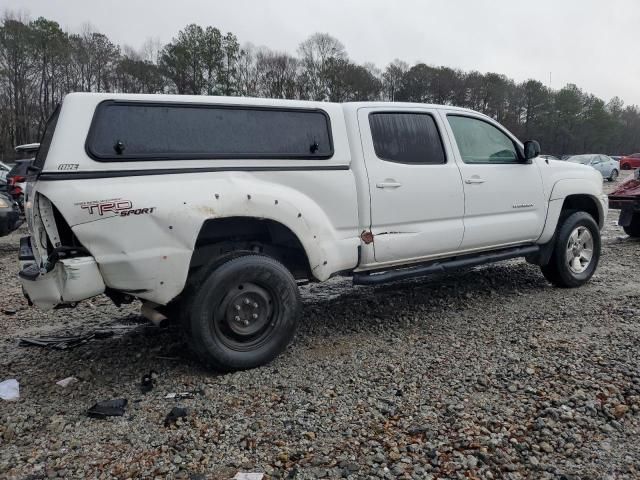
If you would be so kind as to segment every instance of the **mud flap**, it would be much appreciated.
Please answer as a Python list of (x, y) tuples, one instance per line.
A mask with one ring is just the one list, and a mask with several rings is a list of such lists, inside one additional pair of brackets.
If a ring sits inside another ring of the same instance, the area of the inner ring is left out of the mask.
[(624, 209), (622, 210), (621, 210), (619, 218), (618, 223), (619, 226), (626, 227), (630, 226), (632, 221), (633, 215), (634, 213), (632, 209)]

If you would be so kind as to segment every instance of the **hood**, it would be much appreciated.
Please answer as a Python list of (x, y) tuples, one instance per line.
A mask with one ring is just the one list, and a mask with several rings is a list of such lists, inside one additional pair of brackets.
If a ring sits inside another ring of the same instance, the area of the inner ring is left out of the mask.
[(595, 192), (599, 195), (602, 195), (603, 185), (603, 178), (600, 172), (594, 168), (590, 166), (558, 160), (546, 160), (538, 158), (536, 160), (547, 192), (552, 192), (557, 183), (563, 181), (586, 181), (592, 185), (590, 191)]
[(584, 172), (597, 171), (591, 166), (578, 163), (571, 162), (559, 160), (549, 160), (549, 165), (555, 170), (570, 172)]
[(544, 161), (541, 165), (541, 167), (551, 168), (552, 172), (552, 176), (558, 179), (564, 179), (577, 178), (590, 180), (600, 184), (601, 186), (603, 179), (602, 174), (597, 170), (591, 166), (582, 164), (558, 160), (549, 160), (547, 166)]

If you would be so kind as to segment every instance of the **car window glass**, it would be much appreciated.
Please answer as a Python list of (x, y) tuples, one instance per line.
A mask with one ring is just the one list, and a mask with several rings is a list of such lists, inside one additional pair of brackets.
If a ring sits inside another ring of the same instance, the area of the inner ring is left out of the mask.
[(124, 102), (105, 102), (98, 106), (87, 142), (88, 151), (98, 160), (117, 161), (152, 159), (156, 160), (189, 159), (265, 158), (324, 159), (331, 157), (333, 150), (328, 116), (321, 110), (225, 106), (219, 105)]
[(505, 134), (490, 123), (474, 118), (449, 114), (448, 118), (461, 156), (464, 163), (517, 163), (519, 159), (513, 141)]
[(393, 162), (413, 164), (443, 164), (447, 162), (441, 138), (434, 119), (430, 114), (422, 113), (385, 112), (369, 114), (369, 120), (374, 147), (376, 155), (380, 159)]

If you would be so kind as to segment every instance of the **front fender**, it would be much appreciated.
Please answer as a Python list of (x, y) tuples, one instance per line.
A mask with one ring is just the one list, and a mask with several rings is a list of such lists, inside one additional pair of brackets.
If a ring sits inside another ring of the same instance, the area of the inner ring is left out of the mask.
[(603, 229), (608, 211), (608, 201), (606, 196), (602, 192), (602, 182), (584, 178), (561, 179), (554, 184), (550, 194), (548, 211), (544, 229), (537, 243), (546, 243), (553, 237), (565, 200), (572, 195), (583, 195), (591, 199), (598, 209), (599, 227)]

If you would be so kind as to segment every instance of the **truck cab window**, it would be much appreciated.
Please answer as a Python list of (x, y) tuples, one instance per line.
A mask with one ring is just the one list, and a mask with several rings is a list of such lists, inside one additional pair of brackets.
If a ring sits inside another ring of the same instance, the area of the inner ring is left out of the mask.
[(419, 113), (391, 112), (389, 113), (373, 113), (369, 115), (369, 120), (374, 147), (376, 155), (380, 159), (392, 162), (411, 164), (446, 164), (446, 158), (441, 138), (435, 120), (430, 114)]
[(489, 123), (479, 119), (464, 116), (450, 115), (448, 117), (463, 163), (490, 164), (519, 163), (519, 158), (513, 141), (505, 134), (497, 128)]

